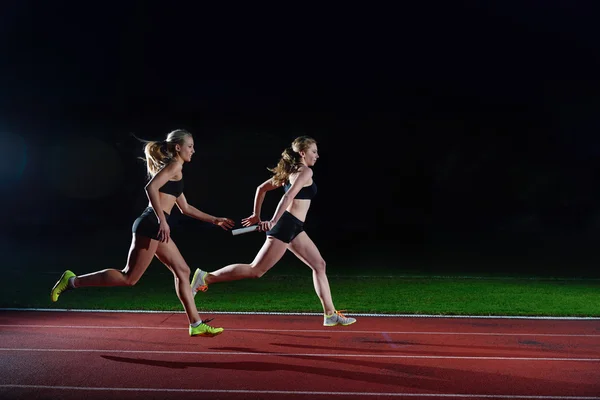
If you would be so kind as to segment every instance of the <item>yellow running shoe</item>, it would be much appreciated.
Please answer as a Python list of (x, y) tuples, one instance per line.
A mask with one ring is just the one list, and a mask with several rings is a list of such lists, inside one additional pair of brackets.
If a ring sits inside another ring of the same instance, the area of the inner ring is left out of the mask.
[(354, 318), (344, 316), (341, 311), (335, 311), (333, 314), (324, 316), (324, 326), (333, 326), (340, 325), (345, 326), (350, 325), (356, 322), (356, 319)]
[(204, 320), (196, 327), (189, 326), (189, 335), (193, 337), (193, 336), (212, 337), (217, 336), (225, 330), (222, 328), (216, 328), (212, 327), (206, 323), (211, 320)]
[(72, 271), (66, 270), (59, 279), (54, 286), (51, 291), (50, 297), (53, 302), (57, 301), (60, 294), (65, 290), (69, 289), (68, 283), (70, 278), (76, 276)]
[(208, 273), (198, 268), (195, 272), (192, 280), (191, 287), (193, 295), (196, 296), (197, 292), (200, 291), (205, 292), (208, 290), (208, 286), (205, 282), (205, 278), (208, 274)]

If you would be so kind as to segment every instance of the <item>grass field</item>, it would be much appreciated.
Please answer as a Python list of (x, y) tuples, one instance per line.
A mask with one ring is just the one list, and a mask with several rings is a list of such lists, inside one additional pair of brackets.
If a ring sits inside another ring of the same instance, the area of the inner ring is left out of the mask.
[[(355, 259), (353, 264), (349, 261), (329, 261), (327, 268), (335, 306), (349, 313), (459, 315), (479, 315), (483, 316), (504, 315), (519, 316), (600, 317), (600, 279), (596, 277), (580, 277), (568, 273), (561, 276), (542, 275), (528, 272), (513, 263), (509, 269), (498, 265), (463, 268), (456, 264), (435, 269), (422, 267), (417, 263), (401, 262), (381, 263), (364, 256)], [(182, 307), (174, 291), (172, 274), (158, 261), (154, 261), (136, 286), (115, 288), (84, 288), (64, 293), (56, 304), (50, 302), (49, 291), (64, 270), (68, 268), (80, 274), (110, 267), (122, 268), (128, 245), (126, 238), (116, 237), (111, 252), (101, 250), (105, 247), (111, 248), (108, 240), (90, 241), (85, 249), (73, 239), (67, 259), (61, 248), (54, 246), (35, 246), (36, 251), (6, 249), (5, 254), (19, 255), (4, 264), (0, 308), (97, 309), (182, 311)], [(199, 293), (196, 302), (201, 312), (229, 311), (321, 312), (320, 303), (314, 291), (310, 270), (291, 255), (287, 256), (261, 279), (229, 282), (212, 285), (206, 293)], [(212, 250), (215, 255), (212, 260), (207, 251), (193, 251), (193, 244), (179, 244), (180, 248), (191, 266), (201, 265), (208, 269), (236, 261), (250, 261), (262, 241), (259, 237), (246, 247), (238, 246), (235, 251), (224, 254)], [(204, 242), (203, 249), (211, 248)]]
[[(407, 276), (341, 276), (333, 275), (329, 278), (336, 306), (350, 313), (462, 315), (567, 316), (600, 317), (600, 280), (576, 280), (523, 278)], [(35, 279), (28, 279), (26, 285), (9, 285), (3, 290), (0, 308), (42, 308), (148, 310), (183, 310), (173, 290), (173, 279), (169, 272), (156, 271), (148, 272), (136, 286), (128, 288), (86, 288), (64, 293), (56, 304), (49, 301), (49, 291), (60, 274), (52, 273), (37, 274)], [(287, 275), (273, 271), (260, 279), (230, 282), (212, 285), (207, 292), (197, 294), (196, 301), (199, 311), (267, 311), (290, 312), (320, 312), (320, 304), (314, 292), (310, 273)]]

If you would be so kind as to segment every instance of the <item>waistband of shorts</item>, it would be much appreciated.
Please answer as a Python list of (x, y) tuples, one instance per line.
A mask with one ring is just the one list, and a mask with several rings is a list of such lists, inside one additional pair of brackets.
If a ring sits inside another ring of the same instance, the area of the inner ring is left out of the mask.
[(291, 219), (296, 223), (300, 225), (304, 225), (304, 222), (299, 219), (295, 216), (286, 210), (282, 215), (282, 219), (285, 215), (285, 217)]

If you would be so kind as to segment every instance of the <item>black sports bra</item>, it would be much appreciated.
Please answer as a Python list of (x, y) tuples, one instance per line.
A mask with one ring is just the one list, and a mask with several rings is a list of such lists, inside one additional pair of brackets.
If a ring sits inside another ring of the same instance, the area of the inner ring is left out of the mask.
[(180, 196), (183, 192), (183, 188), (184, 186), (183, 182), (183, 178), (177, 181), (169, 181), (166, 183), (160, 188), (159, 187), (159, 192), (160, 192), (175, 196), (176, 198)]
[[(316, 195), (317, 191), (317, 187), (315, 182), (313, 179), (313, 183), (309, 186), (302, 187), (302, 188), (297, 194), (295, 198), (296, 199), (306, 199), (310, 200), (311, 199)], [(289, 182), (284, 185), (284, 191), (286, 192), (291, 188), (291, 184)]]

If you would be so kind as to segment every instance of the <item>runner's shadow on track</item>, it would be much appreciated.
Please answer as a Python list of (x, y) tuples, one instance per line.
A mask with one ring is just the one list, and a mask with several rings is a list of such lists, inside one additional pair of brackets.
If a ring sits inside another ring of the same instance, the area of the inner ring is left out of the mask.
[[(286, 355), (282, 354), (281, 357), (304, 360), (311, 364), (321, 361), (337, 363), (343, 365), (350, 366), (352, 372), (343, 373), (345, 379), (360, 380), (365, 368), (387, 371), (386, 374), (393, 377), (394, 383), (402, 387), (451, 393), (472, 392), (484, 394), (497, 393), (506, 393), (506, 386), (509, 381), (512, 391), (521, 391), (528, 394), (542, 394), (538, 388), (542, 388), (553, 395), (562, 390), (572, 394), (572, 383), (560, 383), (553, 379), (545, 379), (520, 376), (519, 368), (509, 367), (491, 372), (487, 372), (479, 370), (465, 370), (462, 365), (453, 368), (451, 363), (449, 368), (433, 365), (410, 365), (398, 363), (396, 359), (391, 362), (377, 361), (364, 358), (356, 359), (349, 357), (318, 357), (303, 355)], [(600, 384), (578, 382), (577, 386), (581, 391), (580, 396), (595, 395), (600, 392)], [(523, 366), (521, 371), (527, 371), (536, 367), (528, 366)], [(369, 380), (368, 382), (377, 383), (384, 382)], [(532, 388), (537, 391), (532, 393)], [(355, 378), (354, 373), (358, 374)]]
[(105, 355), (100, 356), (110, 361), (156, 367), (174, 369), (200, 368), (201, 369), (214, 369), (262, 372), (285, 371), (297, 373), (308, 373), (323, 377), (348, 379), (354, 381), (360, 381), (371, 383), (402, 386), (404, 383), (399, 376), (394, 376), (388, 372), (384, 373), (375, 373), (363, 371), (355, 369), (351, 371), (315, 366), (318, 361), (313, 358), (309, 363), (298, 365), (281, 362), (266, 362), (244, 361), (222, 362), (194, 362), (172, 361), (138, 358), (134, 358)]
[[(296, 364), (288, 364), (284, 362), (261, 362), (249, 361), (209, 362), (205, 361), (191, 362), (122, 357), (107, 355), (100, 356), (109, 361), (138, 365), (182, 370), (188, 368), (211, 369), (230, 371), (272, 372), (277, 371), (291, 372), (301, 374), (309, 373), (319, 377), (336, 378), (370, 384), (392, 385), (405, 388), (414, 388), (439, 392), (458, 393), (464, 392), (488, 394), (507, 392), (507, 382), (510, 382), (511, 393), (521, 392), (532, 395), (532, 387), (536, 394), (552, 393), (554, 395), (560, 392), (567, 391), (572, 394), (572, 384), (556, 382), (552, 379), (533, 378), (520, 376), (518, 369), (508, 367), (503, 371), (494, 370), (487, 372), (475, 369), (465, 370), (464, 366), (452, 367), (443, 367), (436, 365), (415, 365), (399, 364), (396, 359), (388, 362), (364, 359), (358, 360), (336, 357), (318, 357), (287, 355), (281, 357), (295, 360)], [(589, 384), (577, 383), (578, 395), (597, 395), (600, 384)], [(334, 363), (350, 366), (349, 369), (323, 367), (323, 363)], [(304, 359), (307, 363), (297, 363)]]

